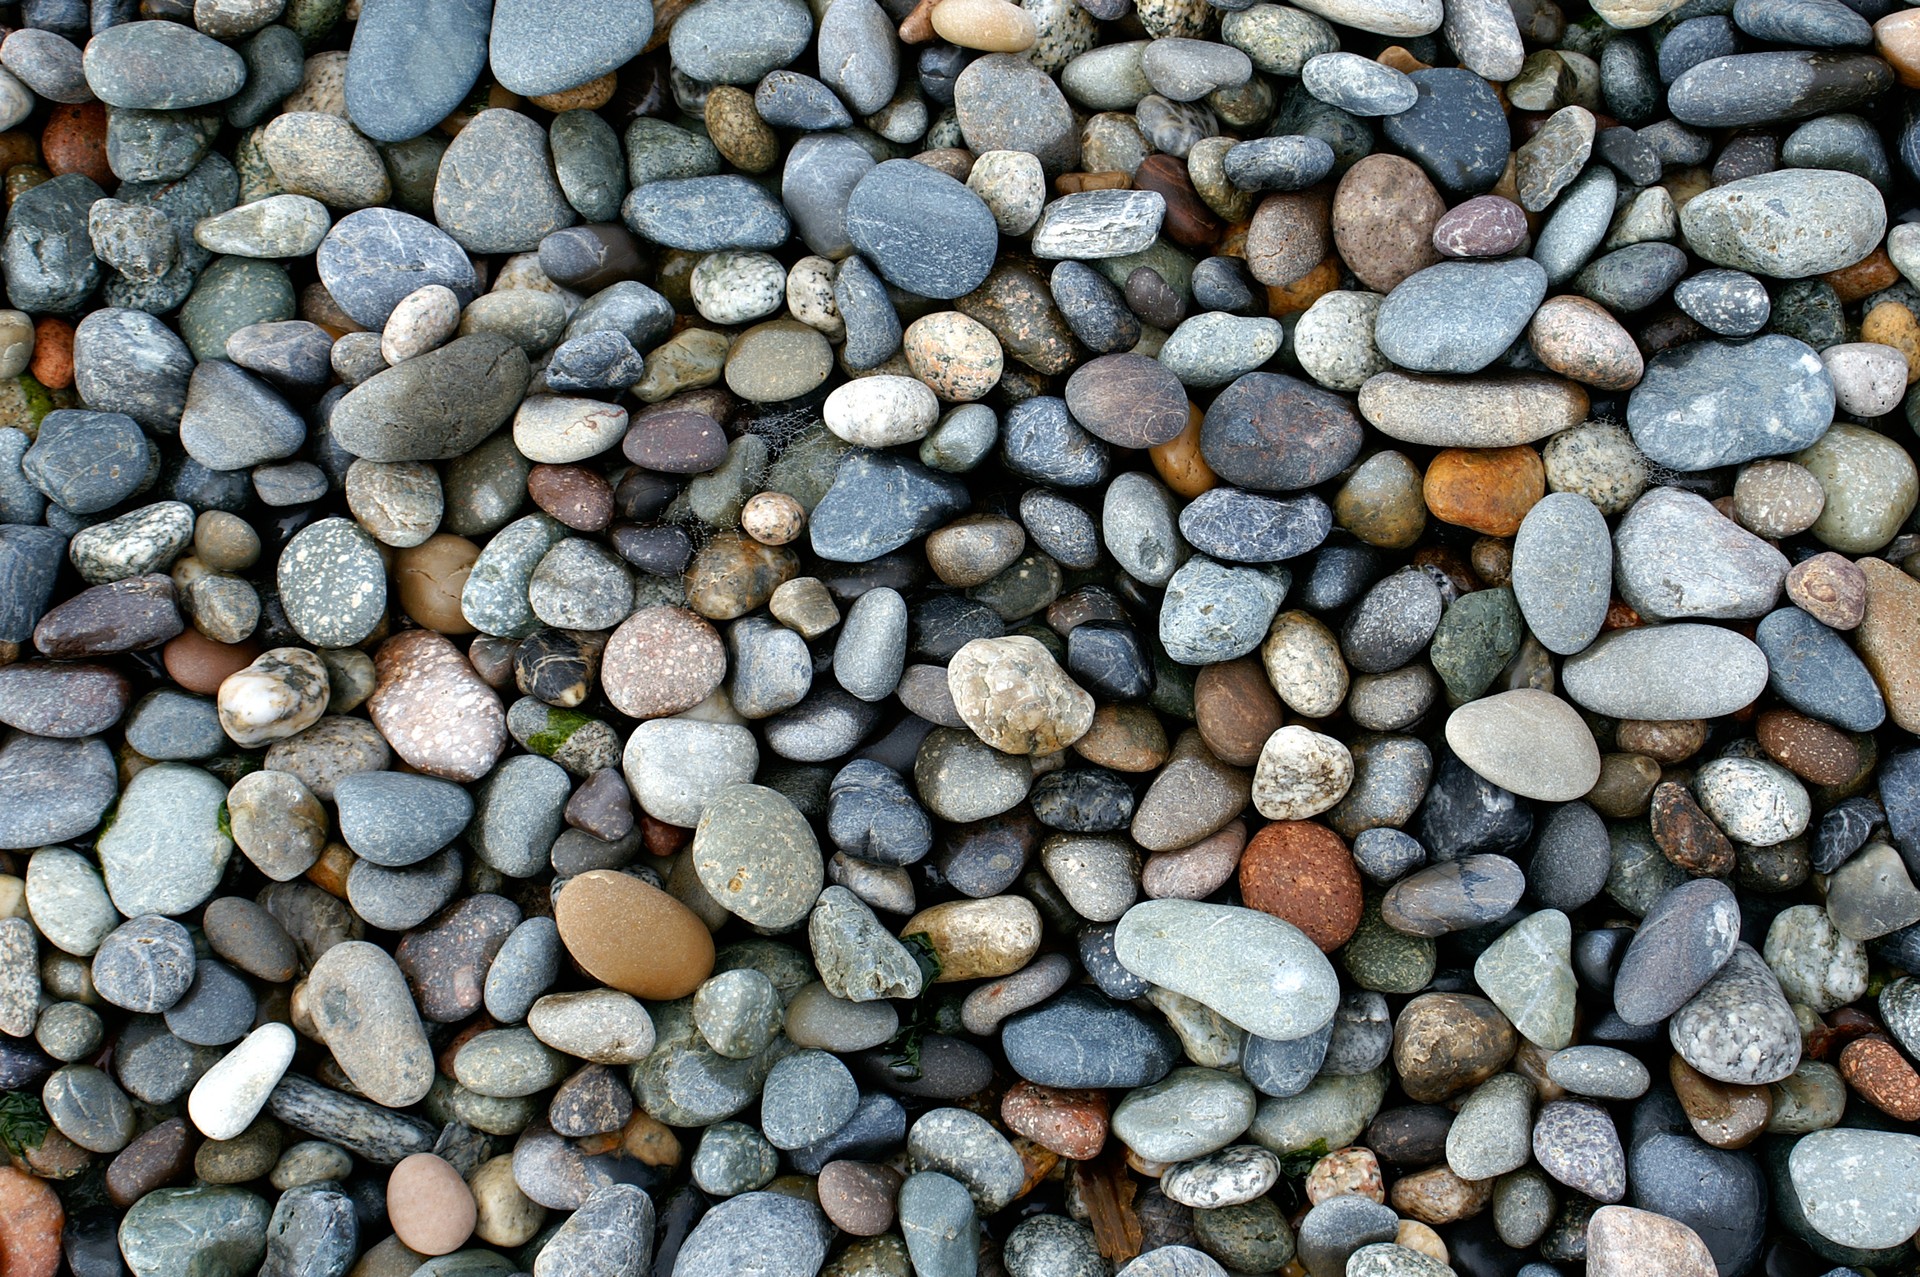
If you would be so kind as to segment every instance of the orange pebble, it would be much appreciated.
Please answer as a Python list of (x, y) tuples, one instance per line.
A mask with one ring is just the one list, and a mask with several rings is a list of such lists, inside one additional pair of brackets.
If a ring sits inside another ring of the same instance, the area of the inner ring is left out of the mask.
[(34, 378), (50, 390), (63, 390), (72, 386), (74, 373), (73, 358), (74, 326), (65, 320), (45, 315), (36, 321), (34, 353), (28, 369)]
[(1492, 536), (1514, 536), (1528, 510), (1545, 495), (1545, 473), (1539, 453), (1525, 445), (1493, 449), (1445, 449), (1435, 456), (1423, 480), (1423, 496), (1430, 511), (1439, 519)]

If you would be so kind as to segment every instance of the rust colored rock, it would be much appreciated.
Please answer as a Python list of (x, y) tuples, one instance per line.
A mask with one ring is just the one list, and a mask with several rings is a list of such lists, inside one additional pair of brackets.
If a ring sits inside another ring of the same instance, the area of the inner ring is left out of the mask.
[(1345, 173), (1335, 191), (1331, 209), (1333, 241), (1354, 275), (1370, 290), (1385, 294), (1415, 272), (1442, 260), (1433, 243), (1433, 232), (1448, 208), (1424, 171), (1414, 162), (1403, 157), (1378, 153), (1362, 158)]
[(1755, 722), (1756, 734), (1760, 744), (1770, 757), (1813, 785), (1844, 785), (1858, 774), (1862, 765), (1862, 750), (1853, 737), (1830, 724), (1789, 709), (1775, 708), (1762, 713)]
[(1735, 867), (1735, 852), (1731, 842), (1700, 807), (1686, 787), (1675, 782), (1664, 782), (1655, 787), (1651, 799), (1649, 818), (1653, 838), (1670, 862), (1694, 876), (1725, 876)]
[(1224, 763), (1249, 768), (1255, 764), (1268, 737), (1282, 726), (1282, 705), (1259, 660), (1251, 656), (1201, 667), (1194, 686), (1195, 719), (1203, 741)]
[(0, 1277), (52, 1277), (61, 1270), (60, 1242), (65, 1211), (54, 1189), (43, 1180), (9, 1166), (0, 1166)]
[(1880, 19), (1873, 26), (1875, 50), (1890, 64), (1901, 84), (1908, 88), (1920, 88), (1920, 10), (1902, 9)]
[(49, 390), (65, 390), (73, 385), (74, 373), (73, 356), (74, 326), (65, 320), (50, 316), (44, 316), (35, 321), (35, 342), (29, 372)]
[(1329, 199), (1324, 187), (1297, 192), (1267, 195), (1256, 209), (1246, 235), (1245, 258), (1253, 277), (1264, 285), (1283, 287), (1296, 283), (1316, 268), (1331, 250)]
[(376, 687), (366, 704), (372, 721), (402, 760), (421, 772), (466, 784), (487, 776), (509, 741), (500, 697), (479, 676), (465, 657), (448, 639), (432, 631), (419, 630), (398, 634), (382, 644), (375, 656)]
[(647, 719), (680, 713), (700, 703), (718, 687), (726, 672), (726, 652), (719, 635), (707, 621), (688, 609), (668, 606), (643, 608), (622, 622), (609, 639), (602, 661), (602, 689), (616, 708), (632, 718)]
[(690, 995), (713, 972), (714, 950), (711, 935), (697, 916), (681, 902), (635, 877), (609, 870), (595, 870), (569, 879), (555, 900), (554, 917), (563, 943), (576, 962), (592, 977), (613, 988), (648, 1000), (669, 1000)]
[(1106, 1142), (1111, 1111), (1105, 1091), (1057, 1089), (1022, 1081), (1007, 1090), (1000, 1104), (1000, 1117), (1010, 1130), (1067, 1159), (1083, 1161), (1097, 1157)]
[(107, 115), (105, 106), (98, 102), (54, 105), (41, 138), (41, 149), (48, 171), (56, 177), (70, 172), (83, 174), (105, 188), (112, 189), (117, 182), (108, 160), (106, 145)]
[(1429, 510), (1437, 519), (1493, 536), (1514, 536), (1527, 512), (1545, 495), (1545, 469), (1539, 453), (1529, 446), (1521, 445), (1501, 448), (1475, 449), (1450, 448), (1440, 451), (1429, 465), (1423, 481), (1423, 496)]
[(1785, 579), (1785, 589), (1789, 599), (1822, 623), (1839, 630), (1854, 630), (1863, 620), (1867, 598), (1867, 582), (1862, 569), (1835, 552), (1827, 551), (1808, 558), (1789, 569)]
[(1764, 1130), (1773, 1108), (1769, 1087), (1729, 1084), (1708, 1078), (1694, 1069), (1677, 1054), (1669, 1059), (1669, 1077), (1677, 1097), (1695, 1134), (1705, 1142), (1717, 1148), (1732, 1149), (1742, 1148), (1756, 1140)]
[(1920, 1121), (1920, 1073), (1885, 1037), (1871, 1036), (1854, 1039), (1840, 1054), (1838, 1068), (1851, 1088), (1881, 1110), (1904, 1122)]
[(1392, 1054), (1394, 1068), (1409, 1099), (1422, 1103), (1439, 1103), (1486, 1080), (1502, 1069), (1518, 1047), (1519, 1035), (1493, 1002), (1470, 994), (1430, 993), (1417, 996), (1406, 1005), (1395, 1024)]
[(1247, 844), (1239, 863), (1239, 884), (1245, 905), (1288, 921), (1307, 935), (1323, 952), (1331, 952), (1351, 938), (1362, 917), (1364, 889), (1347, 844), (1332, 830), (1311, 820), (1282, 821), (1260, 829)]

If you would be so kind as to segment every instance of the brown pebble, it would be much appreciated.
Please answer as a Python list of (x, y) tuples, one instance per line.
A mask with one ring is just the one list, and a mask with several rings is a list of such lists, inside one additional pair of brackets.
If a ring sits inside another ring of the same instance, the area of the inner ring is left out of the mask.
[(1816, 785), (1843, 785), (1859, 773), (1862, 761), (1860, 748), (1849, 735), (1828, 723), (1785, 708), (1775, 708), (1761, 713), (1754, 724), (1758, 741), (1769, 756), (1805, 780)]
[(1557, 373), (1604, 390), (1625, 391), (1638, 384), (1644, 372), (1644, 362), (1631, 334), (1602, 305), (1585, 297), (1567, 295), (1550, 298), (1536, 312), (1528, 326), (1528, 339), (1541, 362)]
[(1410, 159), (1376, 152), (1361, 159), (1348, 169), (1336, 188), (1331, 207), (1332, 237), (1341, 257), (1365, 287), (1385, 295), (1410, 275), (1442, 260), (1433, 243), (1434, 229), (1448, 208), (1424, 171)]
[[(690, 995), (713, 972), (714, 950), (711, 935), (695, 914), (677, 900), (637, 878), (610, 870), (595, 870), (569, 879), (554, 901), (554, 918), (562, 940), (571, 956), (596, 980), (637, 997), (663, 1001)], [(646, 944), (634, 944), (635, 936), (647, 936)]]
[(741, 528), (756, 541), (768, 546), (784, 546), (797, 539), (805, 525), (806, 511), (799, 501), (784, 493), (768, 491), (755, 494), (742, 506)]
[(1283, 707), (1259, 659), (1251, 656), (1201, 667), (1194, 686), (1195, 721), (1204, 743), (1224, 762), (1241, 767), (1254, 766), (1268, 737), (1282, 726)]
[(1822, 623), (1838, 630), (1851, 630), (1860, 625), (1865, 612), (1867, 589), (1864, 571), (1835, 552), (1827, 551), (1808, 558), (1789, 569), (1785, 579), (1785, 589), (1790, 600)]
[(1190, 404), (1187, 423), (1179, 434), (1169, 441), (1151, 448), (1148, 455), (1156, 473), (1177, 495), (1190, 500), (1218, 485), (1219, 480), (1205, 460), (1200, 448), (1200, 436), (1205, 416), (1197, 407)]
[(1724, 1149), (1742, 1148), (1756, 1140), (1764, 1130), (1773, 1109), (1769, 1087), (1735, 1085), (1708, 1078), (1695, 1070), (1676, 1054), (1669, 1059), (1669, 1079), (1696, 1135), (1711, 1146)]
[(1239, 861), (1239, 884), (1245, 905), (1285, 920), (1302, 930), (1323, 952), (1331, 952), (1350, 939), (1360, 923), (1363, 906), (1363, 887), (1349, 848), (1336, 832), (1313, 821), (1297, 820), (1269, 824), (1253, 835)]
[(1310, 1203), (1315, 1205), (1332, 1197), (1352, 1195), (1364, 1197), (1376, 1203), (1385, 1204), (1386, 1194), (1378, 1160), (1372, 1149), (1356, 1146), (1333, 1151), (1315, 1163), (1305, 1179), (1304, 1189)]
[(389, 1221), (395, 1235), (410, 1249), (422, 1255), (444, 1255), (459, 1249), (471, 1235), (478, 1216), (473, 1196), (457, 1170), (447, 1161), (431, 1153), (415, 1153), (401, 1160), (389, 1176), (386, 1198)]
[(618, 84), (619, 74), (611, 71), (583, 84), (553, 93), (529, 96), (528, 102), (541, 109), (557, 114), (570, 110), (597, 110), (611, 100)]
[(1514, 1053), (1520, 1039), (1509, 1021), (1492, 1002), (1473, 994), (1431, 993), (1415, 996), (1403, 1009), (1394, 1026), (1392, 1059), (1407, 1097), (1421, 1103), (1439, 1102), (1477, 1085), (1501, 1070)]
[(1072, 416), (1092, 434), (1120, 448), (1147, 448), (1169, 442), (1180, 434), (1188, 421), (1188, 402), (1184, 388), (1171, 371), (1157, 360), (1132, 351), (1099, 356), (1082, 365), (1066, 380), (1065, 399)]
[(646, 412), (632, 422), (623, 441), (623, 451), (628, 460), (646, 469), (672, 474), (699, 474), (714, 469), (726, 459), (728, 444), (726, 433), (712, 416), (694, 409)]
[(1106, 1142), (1111, 1112), (1105, 1091), (1050, 1088), (1022, 1080), (1007, 1090), (1000, 1103), (1000, 1116), (1009, 1129), (1070, 1160), (1085, 1161), (1097, 1157)]
[(1166, 209), (1161, 232), (1176, 244), (1191, 250), (1209, 249), (1219, 237), (1223, 228), (1220, 219), (1194, 189), (1185, 160), (1175, 155), (1155, 154), (1147, 157), (1135, 172), (1132, 182), (1133, 188), (1159, 192), (1165, 201)]
[(708, 91), (704, 109), (704, 122), (711, 140), (724, 159), (735, 168), (750, 174), (764, 173), (778, 161), (781, 152), (774, 130), (757, 114), (752, 93), (730, 84), (715, 85)]
[[(43, 1180), (11, 1166), (0, 1166), (0, 1277), (52, 1277), (60, 1271), (61, 1255), (60, 1241), (64, 1222), (64, 1208), (53, 1187)], [(53, 1139), (59, 1132), (50, 1130), (46, 1141), (57, 1145), (66, 1141)]]
[(1865, 609), (1854, 640), (1860, 656), (1880, 688), (1893, 724), (1909, 732), (1920, 732), (1920, 582), (1884, 560), (1870, 557), (1861, 559), (1856, 565), (1865, 577)]
[(1615, 819), (1631, 818), (1646, 813), (1652, 791), (1662, 778), (1659, 762), (1643, 754), (1627, 752), (1603, 753), (1600, 778), (1583, 799), (1603, 816)]
[(1471, 1218), (1485, 1210), (1492, 1200), (1494, 1180), (1471, 1181), (1463, 1179), (1443, 1164), (1403, 1177), (1394, 1184), (1388, 1202), (1397, 1212), (1429, 1225), (1443, 1225)]
[[(1283, 287), (1296, 283), (1311, 272), (1332, 249), (1328, 194), (1323, 187), (1304, 191), (1266, 195), (1255, 211), (1246, 235), (1245, 258), (1253, 277), (1262, 284)], [(1340, 184), (1344, 191), (1352, 173), (1368, 161), (1362, 160)], [(1406, 235), (1404, 224), (1399, 233)]]
[(35, 321), (34, 349), (29, 369), (32, 376), (50, 390), (65, 390), (73, 385), (74, 373), (73, 356), (74, 326), (66, 320), (51, 316), (43, 316)]
[(1901, 1121), (1910, 1122), (1920, 1121), (1920, 1073), (1885, 1037), (1871, 1036), (1859, 1038), (1849, 1044), (1840, 1054), (1839, 1070), (1851, 1088), (1878, 1108)]
[(220, 644), (189, 628), (163, 646), (161, 656), (169, 676), (185, 690), (205, 695), (215, 695), (226, 678), (251, 664), (261, 653), (260, 645), (251, 638), (236, 644)]
[(581, 531), (594, 532), (605, 528), (611, 520), (613, 509), (613, 491), (606, 478), (582, 466), (541, 464), (531, 468), (528, 480), (528, 495), (545, 512), (569, 527)]
[(1620, 749), (1647, 756), (1663, 764), (1678, 763), (1696, 754), (1706, 742), (1711, 726), (1704, 720), (1622, 720), (1617, 724), (1615, 738)]
[(1140, 704), (1110, 703), (1096, 707), (1089, 730), (1072, 744), (1072, 751), (1091, 763), (1124, 773), (1137, 774), (1155, 770), (1167, 760), (1171, 749), (1159, 717), (1149, 708)]
[(1586, 1277), (1717, 1277), (1717, 1261), (1697, 1233), (1681, 1222), (1652, 1212), (1610, 1204), (1594, 1212), (1586, 1224)]
[(1220, 888), (1235, 872), (1247, 840), (1245, 824), (1238, 818), (1219, 831), (1185, 848), (1153, 853), (1147, 860), (1142, 873), (1142, 889), (1149, 898), (1202, 900)]
[(113, 1204), (124, 1211), (149, 1192), (181, 1180), (191, 1172), (193, 1157), (193, 1133), (184, 1118), (173, 1117), (150, 1128), (114, 1156), (106, 1171), (105, 1186)]
[(54, 176), (80, 172), (110, 190), (117, 182), (109, 163), (106, 145), (107, 113), (105, 106), (97, 101), (80, 104), (66, 104), (53, 106), (41, 139), (41, 149), (47, 169)]
[(876, 1236), (891, 1227), (895, 1214), (894, 1202), (904, 1177), (889, 1166), (853, 1161), (834, 1161), (822, 1167), (816, 1180), (816, 1189), (821, 1210), (833, 1224), (845, 1232), (860, 1237)]
[(419, 545), (393, 551), (393, 574), (401, 610), (416, 623), (441, 634), (460, 635), (474, 632), (461, 609), (460, 599), (473, 565), (480, 552), (478, 546), (466, 539), (449, 533), (437, 533)]

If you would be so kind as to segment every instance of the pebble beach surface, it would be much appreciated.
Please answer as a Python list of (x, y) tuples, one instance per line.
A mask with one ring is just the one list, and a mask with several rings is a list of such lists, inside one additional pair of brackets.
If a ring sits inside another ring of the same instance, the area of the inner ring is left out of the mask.
[(0, 31), (0, 1277), (1846, 1277), (1907, 1273), (1920, 1259), (1920, 442), (1920, 9), (1854, 0), (8, 0)]

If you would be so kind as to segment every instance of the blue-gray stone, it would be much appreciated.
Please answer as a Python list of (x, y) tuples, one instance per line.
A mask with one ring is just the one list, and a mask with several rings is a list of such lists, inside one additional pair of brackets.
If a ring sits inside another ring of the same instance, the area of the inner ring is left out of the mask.
[(1668, 108), (1680, 123), (1713, 130), (1776, 123), (1852, 108), (1893, 87), (1894, 75), (1888, 64), (1875, 56), (1793, 49), (1715, 57), (1692, 67), (1675, 79), (1668, 93)]
[(185, 405), (187, 386), (195, 362), (183, 342), (164, 322), (144, 311), (104, 307), (89, 314), (76, 328), (74, 339), (75, 386), (88, 406), (99, 411), (123, 413), (153, 430), (170, 431), (176, 428)]
[(433, 198), (434, 221), (464, 248), (473, 254), (500, 254), (535, 250), (544, 236), (571, 224), (577, 218), (555, 176), (546, 130), (526, 116), (510, 109), (485, 109), (468, 122), (444, 153), (436, 174)]
[(755, 109), (764, 121), (775, 127), (812, 131), (844, 128), (852, 122), (850, 114), (830, 88), (815, 78), (786, 68), (768, 73), (755, 88)]
[(331, 296), (354, 321), (377, 333), (401, 299), (426, 285), (439, 284), (451, 289), (462, 304), (472, 300), (477, 285), (472, 263), (456, 241), (433, 223), (395, 209), (373, 208), (355, 211), (335, 222), (316, 253), (316, 267)]
[(305, 53), (299, 35), (290, 28), (276, 23), (263, 28), (247, 39), (238, 49), (246, 65), (245, 86), (226, 104), (226, 122), (237, 128), (246, 128), (263, 121), (290, 95), (299, 88), (305, 70)]
[(139, 21), (119, 24), (97, 34), (86, 45), (84, 64), (88, 85), (100, 100), (113, 107), (156, 110), (175, 110), (207, 105), (230, 97), (240, 90), (247, 74), (241, 54), (189, 26), (176, 21)]
[(1610, 864), (1609, 838), (1605, 822), (1586, 802), (1574, 801), (1557, 807), (1542, 826), (1527, 868), (1528, 890), (1545, 905), (1564, 910), (1579, 908), (1596, 898), (1604, 887)]
[(1117, 1004), (1088, 988), (1071, 988), (1037, 1008), (1012, 1016), (1002, 1025), (1002, 1045), (1011, 1068), (1020, 1076), (1039, 1085), (1067, 1088), (1136, 1087), (1160, 1081), (1180, 1057), (1179, 1041), (1159, 1016), (1149, 1017), (1129, 1006)]
[(1334, 152), (1326, 141), (1312, 136), (1270, 136), (1237, 143), (1228, 150), (1224, 158), (1225, 174), (1235, 187), (1248, 191), (1291, 191), (1303, 189), (1325, 178), (1335, 164)]
[(1789, 606), (1773, 611), (1758, 625), (1754, 640), (1768, 659), (1770, 688), (1795, 709), (1851, 732), (1873, 731), (1885, 720), (1885, 704), (1876, 682), (1844, 637), (1798, 608)]
[(895, 1152), (906, 1138), (907, 1125), (904, 1108), (892, 1096), (877, 1093), (863, 1095), (852, 1117), (831, 1135), (807, 1147), (788, 1151), (787, 1156), (797, 1171), (815, 1176), (823, 1166), (834, 1160), (880, 1160)]
[[(33, 630), (47, 610), (64, 557), (66, 538), (54, 529), (13, 524), (0, 524), (0, 641), (23, 643), (32, 638)], [(63, 841), (61, 837), (44, 841)], [(37, 843), (18, 844), (31, 847)]]
[(1711, 267), (1680, 282), (1673, 290), (1674, 303), (1686, 314), (1714, 333), (1730, 337), (1747, 337), (1764, 327), (1771, 313), (1771, 298), (1758, 279), (1744, 271)]
[(266, 1253), (259, 1277), (343, 1277), (358, 1252), (359, 1224), (354, 1200), (333, 1181), (300, 1184), (286, 1191), (276, 1204), (266, 1230)]
[(946, 301), (977, 289), (992, 268), (998, 244), (998, 231), (992, 212), (976, 193), (951, 177), (915, 160), (889, 160), (868, 171), (853, 189), (846, 206), (846, 227), (853, 244), (891, 284), (917, 295)]
[(43, 420), (36, 440), (23, 457), (22, 472), (49, 500), (78, 515), (102, 512), (124, 500), (149, 479), (155, 458), (153, 447), (132, 418), (117, 412), (70, 409), (49, 412)]
[(617, 135), (603, 117), (591, 111), (576, 109), (557, 114), (548, 131), (556, 179), (568, 202), (584, 221), (591, 223), (611, 223), (618, 217), (619, 206), (627, 190), (625, 161)]
[(90, 206), (105, 195), (97, 184), (81, 173), (65, 173), (21, 192), (7, 212), (4, 243), (0, 245), (0, 264), (11, 305), (30, 313), (67, 313), (80, 308), (98, 284), (104, 269), (94, 254), (88, 223)]
[[(936, 1171), (921, 1171), (909, 1176), (897, 1196), (900, 1227), (915, 1274), (921, 1277), (970, 1277), (976, 1271), (980, 1241), (974, 1200), (964, 1184)], [(700, 1277), (694, 1273), (680, 1274), (676, 1269), (676, 1277)]]
[(1621, 960), (1613, 990), (1615, 1009), (1629, 1024), (1648, 1025), (1668, 1018), (1704, 987), (1732, 957), (1739, 937), (1741, 911), (1729, 887), (1717, 879), (1693, 879), (1672, 888), (1653, 903)]
[(1872, 26), (1868, 19), (1837, 0), (1736, 0), (1732, 13), (1733, 22), (1744, 32), (1762, 41), (1804, 48), (1841, 48), (1870, 46), (1873, 41)]
[(573, 0), (494, 0), (490, 41), (490, 62), (495, 80), (509, 91), (526, 96), (553, 94), (576, 87), (619, 68), (639, 54), (653, 34), (654, 16), (651, 5)]
[(636, 234), (668, 247), (697, 252), (710, 252), (725, 249), (771, 249), (781, 247), (790, 232), (790, 222), (781, 204), (761, 185), (735, 174), (656, 181), (630, 192), (623, 205), (622, 214), (627, 226)]
[(211, 470), (239, 470), (292, 456), (306, 440), (306, 422), (274, 391), (258, 379), (226, 360), (211, 360), (197, 365), (190, 379), (185, 409), (178, 428), (181, 447), (194, 459)]
[(837, 773), (829, 790), (827, 825), (829, 837), (837, 848), (861, 860), (884, 865), (903, 866), (922, 860), (932, 848), (932, 824), (898, 772), (873, 760), (855, 759)]
[(1628, 1176), (1633, 1206), (1673, 1219), (1695, 1231), (1707, 1246), (1722, 1277), (1734, 1277), (1752, 1268), (1765, 1238), (1768, 1211), (1765, 1178), (1750, 1153), (1712, 1148), (1688, 1133), (1656, 1131), (1634, 1140), (1628, 1156)]
[(1199, 552), (1221, 559), (1249, 563), (1275, 562), (1305, 554), (1324, 541), (1332, 525), (1332, 513), (1321, 498), (1311, 493), (1281, 500), (1224, 486), (1211, 489), (1189, 503), (1178, 516), (1181, 535)]
[(1007, 468), (1024, 477), (1061, 487), (1083, 487), (1099, 483), (1106, 478), (1112, 461), (1109, 445), (1089, 432), (1072, 417), (1063, 398), (1041, 395), (1022, 401), (1007, 411), (1001, 433), (1002, 458)]
[(840, 134), (824, 134), (799, 138), (789, 151), (782, 171), (781, 198), (799, 236), (814, 253), (836, 257), (847, 255), (854, 246), (847, 229), (847, 208), (853, 190), (876, 165), (873, 156), (854, 139)]
[[(19, 734), (0, 746), (0, 849), (27, 849), (67, 841), (96, 827), (118, 789), (111, 750), (99, 739), (57, 740)], [(59, 536), (45, 529), (16, 529), (8, 525), (0, 533), (20, 531)]]
[(836, 472), (833, 484), (814, 510), (810, 523), (810, 538), (815, 555), (837, 562), (866, 563), (903, 546), (966, 511), (969, 499), (966, 488), (958, 480), (936, 473), (907, 458), (890, 453), (856, 449), (848, 452)]
[(816, 1205), (804, 1199), (771, 1192), (750, 1192), (720, 1202), (704, 1215), (682, 1243), (672, 1269), (672, 1277), (730, 1277), (744, 1272), (761, 1277), (814, 1277), (823, 1262), (833, 1230)]
[(1159, 638), (1170, 659), (1188, 665), (1212, 664), (1243, 656), (1259, 645), (1286, 595), (1291, 576), (1283, 569), (1227, 566), (1197, 554), (1181, 565), (1168, 581), (1159, 619)]
[(1242, 1056), (1242, 1074), (1263, 1094), (1277, 1098), (1286, 1098), (1303, 1092), (1318, 1074), (1325, 1060), (1334, 1030), (1334, 1023), (1330, 1021), (1320, 1029), (1303, 1037), (1284, 1041), (1249, 1035)]
[(344, 88), (348, 114), (357, 129), (376, 141), (399, 142), (424, 134), (462, 105), (485, 66), (493, 0), (365, 0), (349, 49)]
[(146, 1194), (131, 1206), (119, 1226), (118, 1241), (128, 1267), (137, 1274), (185, 1274), (234, 1275), (255, 1272), (266, 1253), (271, 1212), (266, 1201), (239, 1187), (201, 1184), (186, 1188), (158, 1188)]
[(1681, 471), (1699, 471), (1797, 451), (1818, 441), (1834, 418), (1834, 387), (1818, 355), (1802, 341), (1779, 334), (1768, 334), (1746, 342), (1700, 341), (1669, 349), (1649, 360), (1644, 378), (1628, 398), (1627, 423), (1637, 445), (1653, 462)]
[(813, 20), (807, 5), (800, 0), (699, 0), (675, 21), (667, 44), (673, 66), (685, 76), (703, 83), (752, 84), (769, 72), (793, 62), (813, 38)]
[(365, 770), (342, 777), (334, 787), (342, 839), (360, 856), (382, 866), (401, 867), (421, 861), (458, 837), (473, 815), (473, 801), (465, 789), (449, 781), (416, 774)]

